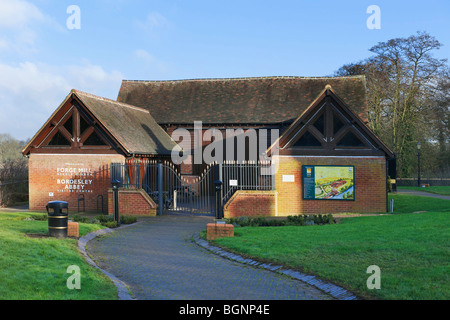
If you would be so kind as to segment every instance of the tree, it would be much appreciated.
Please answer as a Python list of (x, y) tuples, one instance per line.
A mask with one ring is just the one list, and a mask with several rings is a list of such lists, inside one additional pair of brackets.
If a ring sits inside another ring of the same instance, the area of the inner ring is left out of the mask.
[(21, 153), (22, 148), (27, 144), (23, 141), (20, 141), (14, 138), (9, 134), (0, 134), (0, 163), (2, 163), (8, 160), (14, 159), (21, 158), (23, 157)]
[(412, 173), (415, 156), (415, 147), (418, 140), (423, 142), (423, 137), (428, 137), (426, 123), (433, 109), (430, 99), (432, 90), (436, 85), (436, 79), (447, 68), (446, 59), (437, 59), (431, 54), (442, 46), (439, 41), (425, 32), (420, 32), (407, 38), (397, 38), (379, 43), (368, 50), (375, 55), (360, 62), (346, 65), (337, 70), (336, 75), (347, 75), (362, 74), (366, 75), (369, 107), (369, 127), (385, 141), (397, 155), (399, 173), (403, 176), (407, 176)]
[(382, 136), (385, 128), (383, 122), (386, 117), (385, 109), (387, 108), (388, 94), (388, 85), (389, 81), (387, 72), (388, 66), (375, 58), (368, 58), (368, 59), (354, 63), (348, 64), (341, 67), (335, 74), (336, 76), (365, 75), (367, 81), (366, 83), (368, 102), (368, 124), (372, 131), (379, 136)]
[(26, 181), (28, 178), (28, 164), (27, 159), (22, 156), (21, 151), (25, 144), (25, 142), (17, 140), (12, 137), (8, 134), (0, 134), (0, 205), (9, 205), (17, 201), (25, 201), (28, 188)]
[(436, 140), (437, 150), (435, 158), (436, 164), (439, 169), (439, 174), (442, 175), (450, 176), (450, 72), (447, 68), (437, 76), (433, 86), (430, 90), (429, 100), (432, 111), (428, 119), (431, 130), (430, 133), (430, 139)]

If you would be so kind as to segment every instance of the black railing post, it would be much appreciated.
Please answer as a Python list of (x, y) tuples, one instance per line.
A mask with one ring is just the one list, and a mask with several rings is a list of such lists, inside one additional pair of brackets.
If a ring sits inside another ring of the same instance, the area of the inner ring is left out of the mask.
[(117, 223), (118, 227), (120, 225), (119, 208), (119, 199), (118, 192), (119, 194), (120, 181), (118, 180), (114, 180), (112, 183), (112, 187), (114, 195), (114, 219)]
[(79, 194), (78, 199), (78, 212), (80, 212), (80, 202), (82, 202), (83, 206), (83, 211), (81, 212), (85, 212), (85, 201), (84, 194)]
[(215, 187), (216, 203), (216, 219), (222, 219), (223, 217), (222, 194), (222, 186), (223, 182), (221, 180), (217, 180), (215, 181), (214, 182)]
[(220, 195), (221, 197), (222, 200), (223, 198), (223, 191), (222, 193), (223, 187), (223, 180), (224, 182), (223, 175), (223, 165), (224, 164), (220, 163), (218, 165), (218, 180), (220, 180), (222, 182)]
[[(103, 210), (104, 205), (103, 204), (103, 195), (98, 195), (97, 198), (97, 213), (101, 213), (105, 212)], [(101, 199), (101, 209), (99, 212), (99, 199)]]
[(161, 161), (158, 161), (158, 215), (162, 215), (163, 209), (163, 173), (162, 171), (163, 169)]

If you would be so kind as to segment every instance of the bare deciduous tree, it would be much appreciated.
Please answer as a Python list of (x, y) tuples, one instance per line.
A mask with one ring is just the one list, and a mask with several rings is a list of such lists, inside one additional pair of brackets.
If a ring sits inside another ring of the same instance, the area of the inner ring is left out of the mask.
[(28, 160), (22, 156), (21, 151), (25, 144), (24, 142), (15, 139), (8, 134), (0, 134), (0, 205), (9, 205), (17, 201), (25, 201), (28, 190), (28, 186), (27, 182), (28, 176)]
[(366, 75), (369, 107), (369, 126), (397, 153), (399, 173), (403, 176), (411, 175), (415, 158), (415, 149), (417, 141), (422, 141), (426, 138), (430, 138), (429, 129), (426, 125), (430, 116), (438, 109), (431, 107), (436, 104), (431, 93), (436, 87), (436, 79), (440, 78), (447, 67), (447, 60), (434, 58), (432, 53), (442, 46), (440, 42), (425, 32), (419, 32), (407, 38), (397, 38), (378, 43), (370, 49), (374, 56), (360, 62), (343, 66), (337, 71), (335, 75), (347, 75), (362, 74)]

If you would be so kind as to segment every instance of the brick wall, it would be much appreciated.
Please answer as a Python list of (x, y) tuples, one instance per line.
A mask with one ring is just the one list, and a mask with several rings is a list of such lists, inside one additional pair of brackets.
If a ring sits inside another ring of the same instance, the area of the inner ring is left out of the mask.
[[(370, 213), (386, 211), (386, 162), (384, 157), (304, 157), (280, 156), (275, 159), (278, 166), (275, 178), (276, 191), (278, 192), (278, 196), (277, 207), (279, 216), (285, 216), (295, 214), (314, 214), (352, 212)], [(302, 165), (350, 165), (354, 166), (355, 174), (355, 201), (337, 200), (303, 200), (302, 187)], [(283, 181), (283, 175), (293, 176), (294, 182), (287, 182)]]
[[(155, 216), (157, 211), (157, 206), (147, 193), (142, 189), (119, 189), (119, 215), (150, 215)], [(108, 189), (108, 213), (113, 215), (114, 211), (114, 198), (112, 189)]]
[[(79, 195), (84, 195), (84, 199), (86, 211), (97, 211), (97, 196), (102, 195), (103, 197), (104, 209), (107, 213), (108, 188), (110, 187), (110, 174), (109, 167), (111, 162), (124, 162), (124, 157), (120, 155), (101, 155), (79, 154), (35, 154), (31, 153), (29, 160), (29, 202), (30, 210), (35, 211), (46, 211), (45, 207), (48, 202), (57, 200), (69, 202), (69, 212), (77, 212)], [(80, 203), (80, 209), (82, 209), (82, 203)]]
[[(277, 167), (275, 178), (275, 191), (252, 191), (238, 190), (224, 206), (224, 216), (228, 218), (242, 216), (283, 216), (303, 214), (318, 214), (352, 212), (359, 213), (386, 212), (386, 163), (384, 157), (303, 157), (281, 156), (274, 159)], [(354, 166), (355, 174), (355, 200), (304, 200), (302, 191), (302, 165), (343, 165)], [(283, 181), (283, 176), (288, 176), (287, 181)]]
[(277, 191), (255, 191), (237, 190), (234, 194), (227, 202), (224, 206), (224, 218), (230, 218), (242, 216), (277, 216)]

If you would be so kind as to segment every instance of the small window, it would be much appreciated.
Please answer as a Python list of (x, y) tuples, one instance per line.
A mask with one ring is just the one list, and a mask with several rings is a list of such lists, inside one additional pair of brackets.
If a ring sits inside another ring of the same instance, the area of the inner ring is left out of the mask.
[(319, 140), (318, 140), (308, 131), (306, 131), (297, 141), (293, 146), (296, 147), (321, 147), (322, 145)]
[(84, 118), (80, 116), (80, 133), (82, 134), (85, 130), (89, 128), (91, 126), (88, 123)]
[(48, 144), (50, 146), (69, 146), (71, 145), (70, 141), (69, 141), (58, 131), (53, 137)]
[(345, 124), (335, 115), (333, 115), (333, 133), (335, 136), (337, 132), (345, 126)]
[(83, 144), (84, 145), (95, 146), (99, 146), (106, 145), (104, 141), (100, 138), (96, 132), (94, 131), (85, 141)]
[(365, 145), (353, 132), (349, 131), (349, 132), (345, 134), (343, 138), (337, 143), (337, 147), (365, 147)]
[(71, 116), (69, 119), (67, 119), (63, 126), (64, 126), (64, 127), (68, 132), (72, 134), (73, 132), (73, 121)]
[(324, 135), (325, 122), (324, 117), (325, 119), (325, 113), (321, 113), (323, 114), (314, 122), (313, 126), (318, 130), (319, 130), (322, 135)]

